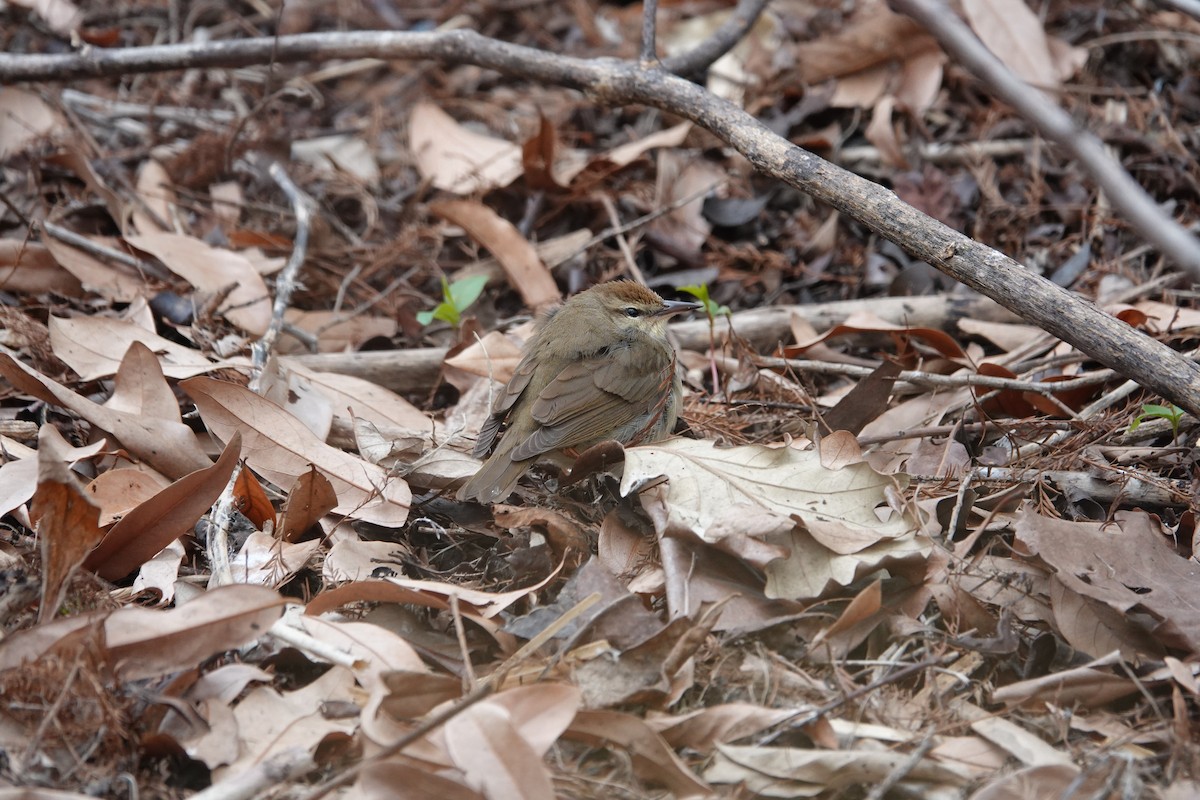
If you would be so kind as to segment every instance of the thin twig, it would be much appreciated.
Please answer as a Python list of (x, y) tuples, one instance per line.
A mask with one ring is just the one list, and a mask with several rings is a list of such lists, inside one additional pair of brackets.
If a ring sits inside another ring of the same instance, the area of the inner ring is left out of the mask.
[(311, 226), (313, 202), (294, 182), (278, 162), (272, 161), (268, 168), (268, 173), (291, 202), (296, 222), (296, 232), (290, 257), (275, 282), (275, 293), (271, 321), (266, 332), (252, 347), (252, 375), (250, 389), (257, 392), (268, 356), (272, 352), (284, 324), (284, 317), (294, 293), (299, 287), (298, 274), (306, 259), (308, 242)]
[(752, 29), (765, 8), (769, 0), (739, 0), (737, 7), (719, 28), (707, 39), (690, 51), (664, 59), (661, 63), (662, 69), (673, 74), (688, 76), (705, 70), (736, 45)]
[(652, 69), (658, 65), (656, 42), (656, 20), (658, 5), (657, 0), (643, 0), (642, 37), (640, 55), (640, 64), (645, 69)]
[[(1050, 397), (1057, 393), (1093, 386), (1113, 380), (1115, 374), (1110, 370), (1100, 370), (1084, 376), (1059, 382), (1031, 381), (981, 375), (975, 373), (965, 374), (943, 375), (911, 370), (903, 370), (896, 379), (896, 384), (906, 383), (921, 386), (957, 388), (974, 387), (1035, 393)], [(874, 372), (874, 368), (857, 365), (798, 359), (762, 358), (754, 359), (757, 366), (771, 368), (787, 368), (811, 373), (840, 375), (865, 378)]]

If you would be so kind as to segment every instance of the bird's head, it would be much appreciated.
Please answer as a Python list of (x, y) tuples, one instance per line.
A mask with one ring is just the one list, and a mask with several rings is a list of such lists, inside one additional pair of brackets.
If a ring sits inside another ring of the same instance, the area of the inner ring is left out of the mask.
[(673, 315), (697, 309), (701, 306), (697, 303), (665, 300), (649, 289), (631, 281), (622, 280), (598, 285), (573, 298), (570, 302), (586, 302), (599, 309), (617, 330), (630, 333), (639, 332), (659, 337), (665, 336), (666, 321)]

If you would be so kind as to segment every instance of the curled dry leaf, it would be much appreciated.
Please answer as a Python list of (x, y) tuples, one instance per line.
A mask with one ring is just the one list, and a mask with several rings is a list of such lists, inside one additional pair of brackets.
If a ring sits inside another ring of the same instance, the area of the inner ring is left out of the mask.
[(43, 424), (39, 432), (38, 449), (38, 483), (31, 510), (31, 517), (36, 523), (42, 558), (42, 588), (38, 619), (42, 623), (55, 617), (65, 595), (70, 577), (79, 568), (87, 554), (103, 535), (98, 525), (99, 507), (93, 503), (68, 465), (71, 448), (52, 424)]
[(195, 402), (206, 425), (217, 439), (227, 441), (237, 432), (242, 432), (249, 465), (277, 485), (285, 488), (314, 466), (322, 471), (333, 485), (339, 500), (335, 513), (386, 526), (400, 526), (406, 521), (412, 495), (406, 483), (362, 459), (329, 446), (317, 438), (298, 420), (279, 407), (243, 387), (198, 376), (181, 384)]
[(228, 482), (240, 454), (241, 438), (235, 434), (215, 463), (181, 478), (129, 512), (111, 529), (100, 544), (88, 556), (85, 566), (108, 580), (117, 580), (131, 573), (173, 541), (191, 530), (199, 519), (208, 512)]
[(453, 762), (465, 775), (471, 786), (478, 787), (491, 800), (554, 800), (555, 794), (549, 771), (539, 754), (519, 734), (506, 711), (492, 703), (477, 703), (454, 717), (446, 724), (445, 742)]
[(0, 353), (0, 376), (8, 379), (18, 391), (46, 402), (67, 408), (118, 439), (129, 452), (168, 477), (178, 478), (211, 465), (211, 461), (202, 451), (193, 432), (183, 424), (172, 421), (111, 410), (95, 403), (30, 369), (5, 354)]
[(191, 668), (215, 654), (240, 647), (260, 637), (282, 613), (284, 601), (276, 592), (260, 587), (230, 585), (205, 592), (181, 607), (165, 611), (133, 607), (75, 616), (15, 633), (0, 643), (0, 671), (11, 669), (43, 655), (61, 642), (70, 648), (96, 646), (95, 640), (66, 639), (74, 632), (89, 626), (100, 626), (103, 634), (100, 656), (119, 672), (123, 680), (139, 680)]
[(638, 717), (616, 711), (596, 710), (583, 710), (577, 714), (564, 734), (565, 738), (580, 741), (598, 747), (620, 747), (628, 752), (634, 772), (644, 780), (662, 784), (676, 797), (683, 798), (699, 796), (706, 797), (714, 794), (712, 788), (694, 774), (657, 732)]

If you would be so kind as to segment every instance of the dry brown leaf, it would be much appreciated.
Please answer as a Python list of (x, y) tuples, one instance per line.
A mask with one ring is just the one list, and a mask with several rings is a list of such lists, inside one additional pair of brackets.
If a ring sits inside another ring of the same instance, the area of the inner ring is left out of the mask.
[(908, 756), (902, 752), (880, 752), (860, 750), (825, 751), (794, 748), (718, 745), (716, 759), (705, 771), (705, 778), (713, 783), (742, 783), (750, 790), (776, 797), (804, 797), (852, 787), (865, 787), (886, 779), (894, 772), (903, 771), (898, 786), (923, 794), (929, 791), (929, 786), (962, 787), (971, 779), (966, 772), (925, 758), (914, 765), (906, 764)]
[(276, 531), (276, 537), (286, 542), (294, 542), (322, 517), (337, 506), (337, 496), (332, 484), (319, 472), (314, 468), (299, 477), (288, 492), (288, 500), (281, 523)]
[(98, 525), (99, 509), (83, 489), (80, 481), (68, 467), (72, 450), (53, 425), (44, 423), (39, 430), (38, 445), (38, 485), (33, 499), (30, 516), (36, 524), (42, 559), (42, 588), (38, 619), (43, 624), (55, 616), (65, 596), (70, 578), (103, 535)]
[(675, 797), (709, 796), (714, 793), (709, 785), (694, 775), (661, 736), (642, 720), (631, 715), (615, 711), (583, 710), (577, 714), (564, 734), (565, 738), (581, 741), (596, 747), (620, 747), (629, 754), (634, 772), (643, 779), (663, 784)]
[(115, 375), (113, 392), (104, 405), (110, 410), (152, 416), (173, 422), (182, 422), (178, 401), (166, 381), (158, 358), (142, 341), (134, 340), (125, 352)]
[(280, 408), (243, 387), (197, 376), (181, 384), (195, 402), (206, 425), (219, 440), (228, 441), (237, 431), (243, 434), (248, 464), (279, 486), (287, 486), (314, 466), (322, 471), (334, 486), (340, 501), (335, 513), (387, 526), (400, 526), (406, 521), (412, 497), (406, 483), (362, 459), (331, 447), (318, 439), (299, 421)]
[(262, 335), (270, 324), (271, 307), (270, 296), (263, 280), (251, 261), (241, 254), (226, 249), (213, 247), (198, 239), (186, 235), (161, 232), (125, 237), (129, 244), (156, 257), (170, 270), (184, 279), (201, 292), (216, 293), (234, 287), (223, 300), (218, 312), (233, 324), (252, 335)]
[(1056, 764), (1061, 765), (1072, 765), (1071, 755), (1052, 746), (1033, 733), (1004, 718), (992, 716), (985, 716), (971, 723), (971, 729), (980, 736), (1006, 751), (1027, 766), (1035, 766)]
[[(133, 607), (78, 615), (15, 633), (0, 643), (0, 672), (42, 656), (55, 645), (83, 627), (97, 627), (102, 635), (103, 647), (99, 655), (116, 669), (123, 680), (139, 680), (191, 668), (214, 654), (239, 647), (260, 637), (281, 614), (284, 601), (276, 592), (259, 587), (232, 585), (204, 592), (181, 607), (164, 611)], [(72, 641), (72, 646), (92, 647), (93, 641)]]
[(240, 454), (240, 437), (235, 434), (215, 464), (183, 477), (126, 514), (108, 533), (87, 559), (85, 566), (111, 582), (127, 576), (174, 540), (191, 531), (199, 519), (208, 512), (228, 482)]
[(523, 173), (522, 148), (515, 143), (467, 130), (434, 104), (422, 102), (413, 108), (409, 124), (410, 138), (409, 144), (420, 174), (437, 188), (459, 195), (479, 193), (506, 186)]
[(0, 375), (8, 379), (18, 391), (70, 410), (117, 438), (129, 451), (149, 465), (170, 478), (177, 478), (211, 465), (211, 461), (200, 448), (192, 431), (182, 424), (152, 417), (145, 417), (111, 410), (90, 401), (26, 367), (5, 354), (0, 353)]
[[(295, 691), (281, 692), (272, 687), (256, 687), (232, 709), (238, 757), (226, 766), (222, 767), (203, 758), (214, 770), (214, 783), (230, 779), (264, 760), (293, 747), (300, 747), (310, 751), (331, 735), (351, 735), (357, 726), (357, 718), (328, 717), (321, 710), (328, 704), (357, 705), (358, 694), (352, 670), (335, 666), (314, 681)], [(201, 757), (207, 745), (220, 753), (228, 752), (229, 731), (215, 728), (210, 734), (188, 748)]]
[(649, 716), (645, 722), (660, 734), (671, 747), (677, 750), (685, 748), (708, 754), (719, 744), (734, 741), (760, 732), (795, 715), (797, 709), (768, 708), (748, 702), (737, 702), (707, 707), (678, 716)]
[(38, 242), (15, 239), (0, 239), (0, 288), (15, 293), (41, 294), (53, 292), (69, 297), (80, 297), (83, 293), (83, 288), (78, 279), (61, 267), (48, 248)]
[(1164, 645), (1200, 653), (1200, 620), (1194, 612), (1200, 603), (1200, 563), (1177, 555), (1157, 518), (1142, 512), (1116, 512), (1115, 524), (1078, 522), (1043, 517), (1026, 508), (1017, 519), (1017, 538), (1026, 548), (1056, 570), (1056, 578), (1072, 591), (1103, 602), (1123, 614), (1135, 608), (1145, 609), (1162, 621), (1149, 631)]
[[(43, 238), (43, 245), (53, 256), (58, 265), (76, 279), (86, 291), (94, 292), (113, 302), (128, 303), (151, 293), (151, 289), (142, 281), (127, 274), (119, 269), (112, 267), (84, 251), (63, 243), (52, 237), (47, 236)], [(96, 240), (97, 237), (87, 237)]]
[(1009, 774), (998, 776), (970, 796), (970, 800), (1027, 800), (1031, 798), (1061, 797), (1074, 795), (1092, 797), (1102, 796), (1107, 793), (1104, 770), (1093, 771), (1081, 777), (1081, 769), (1073, 764), (1053, 764), (1032, 767)]
[(429, 204), (429, 211), (466, 230), (469, 236), (492, 253), (506, 272), (510, 283), (521, 295), (527, 306), (536, 309), (561, 301), (562, 297), (552, 276), (540, 259), (532, 244), (509, 222), (483, 203), (472, 200), (440, 200)]
[(352, 790), (354, 796), (363, 800), (486, 800), (483, 795), (452, 779), (446, 775), (433, 772), (423, 765), (418, 766), (398, 761), (367, 762), (364, 769), (360, 771)]
[(445, 726), (445, 738), (447, 749), (454, 763), (466, 776), (469, 783), (480, 790), (491, 800), (553, 800), (556, 796), (549, 772), (540, 755), (519, 734), (505, 710), (494, 704), (485, 702), (476, 704), (451, 719)]
[[(668, 241), (682, 254), (689, 256), (698, 255), (713, 228), (703, 212), (704, 201), (707, 195), (726, 183), (728, 175), (723, 168), (712, 162), (687, 156), (681, 152), (663, 149), (658, 152), (658, 160), (655, 199), (656, 207), (676, 206), (666, 214), (652, 221), (648, 228)], [(693, 198), (680, 205), (675, 205), (687, 198)]]

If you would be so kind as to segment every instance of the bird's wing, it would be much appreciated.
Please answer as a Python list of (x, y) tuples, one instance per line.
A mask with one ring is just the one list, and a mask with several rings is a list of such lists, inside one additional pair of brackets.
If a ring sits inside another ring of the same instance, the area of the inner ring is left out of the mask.
[(490, 452), (502, 425), (511, 409), (527, 388), (533, 375), (536, 365), (534, 360), (529, 354), (515, 368), (514, 373), (502, 391), (495, 397), (491, 414), (482, 426), (476, 440), (472, 453), (479, 458), (484, 457)]
[(670, 391), (671, 361), (666, 354), (656, 353), (649, 358), (635, 358), (628, 347), (573, 363), (562, 370), (533, 401), (531, 412), (539, 427), (511, 452), (513, 460), (524, 460), (551, 451), (594, 443), (653, 410), (664, 393)]

